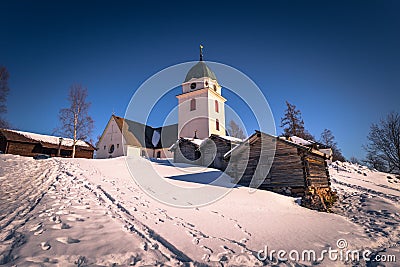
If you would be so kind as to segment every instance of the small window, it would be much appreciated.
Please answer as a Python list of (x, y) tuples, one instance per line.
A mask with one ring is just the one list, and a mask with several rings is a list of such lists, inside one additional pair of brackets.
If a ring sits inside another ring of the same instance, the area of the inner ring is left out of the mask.
[(142, 150), (141, 152), (141, 156), (144, 157), (146, 157), (146, 154), (145, 150)]
[(219, 131), (220, 129), (219, 121), (220, 120), (216, 119), (216, 130)]
[(196, 83), (191, 83), (190, 87), (191, 89), (195, 89), (196, 87)]
[(119, 144), (117, 144), (117, 150), (119, 148)]
[(157, 153), (157, 158), (161, 158), (161, 152), (159, 150)]
[(192, 99), (190, 103), (190, 111), (196, 110), (196, 99)]
[(106, 150), (106, 145), (104, 145), (104, 150)]
[(115, 144), (112, 144), (109, 149), (109, 153), (112, 154), (113, 153), (115, 148), (114, 145)]
[(214, 83), (213, 89), (214, 87), (214, 91), (217, 91), (217, 87)]
[(215, 100), (215, 112), (217, 112), (218, 114), (219, 110), (219, 105), (217, 100)]
[(209, 85), (208, 81), (205, 82), (205, 87), (208, 87)]

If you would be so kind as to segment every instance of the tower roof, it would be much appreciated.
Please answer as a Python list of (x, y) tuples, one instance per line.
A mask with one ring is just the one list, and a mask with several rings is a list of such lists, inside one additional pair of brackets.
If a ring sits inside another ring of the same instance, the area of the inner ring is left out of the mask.
[(214, 72), (202, 61), (199, 61), (198, 63), (191, 68), (187, 74), (184, 82), (187, 82), (193, 78), (201, 78), (206, 77), (210, 78), (214, 80), (218, 80), (217, 79)]

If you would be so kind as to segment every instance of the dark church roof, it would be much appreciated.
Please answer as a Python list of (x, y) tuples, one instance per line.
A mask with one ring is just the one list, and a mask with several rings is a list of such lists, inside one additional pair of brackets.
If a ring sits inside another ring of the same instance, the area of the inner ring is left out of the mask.
[(178, 138), (178, 124), (169, 125), (156, 128), (137, 122), (112, 115), (118, 126), (125, 138), (127, 144), (130, 145), (139, 146), (149, 148), (164, 148), (172, 146)]
[(214, 80), (217, 80), (215, 73), (202, 61), (199, 61), (198, 63), (191, 68), (187, 74), (184, 82), (188, 82), (189, 81), (193, 78), (197, 78), (208, 77)]

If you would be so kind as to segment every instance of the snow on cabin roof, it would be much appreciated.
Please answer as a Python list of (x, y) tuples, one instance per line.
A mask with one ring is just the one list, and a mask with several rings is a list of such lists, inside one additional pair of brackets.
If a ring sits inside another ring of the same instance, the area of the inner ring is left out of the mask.
[(243, 140), (244, 139), (235, 138), (237, 137), (227, 136), (219, 136), (220, 138), (233, 142), (242, 142)]
[[(2, 130), (4, 131), (14, 133), (22, 136), (28, 139), (30, 139), (39, 142), (52, 144), (57, 145), (59, 145), (60, 139), (61, 137), (56, 136), (52, 136), (40, 134), (21, 131), (5, 129)], [(67, 138), (63, 138), (62, 143), (63, 146), (73, 146), (73, 139)], [(77, 146), (86, 147), (90, 147), (90, 145), (84, 141), (78, 140), (76, 144)]]
[(250, 140), (254, 138), (254, 137), (257, 132), (254, 134), (253, 134), (247, 138), (243, 140), (237, 145), (227, 152), (225, 153), (223, 157), (225, 158), (229, 155), (232, 154), (233, 151), (237, 150), (242, 146), (247, 144)]
[(182, 138), (193, 143), (198, 146), (200, 146), (204, 141), (203, 139), (187, 138), (184, 137)]
[(245, 146), (251, 143), (256, 139), (258, 134), (263, 134), (277, 139), (297, 147), (308, 151), (311, 153), (316, 154), (320, 156), (327, 157), (329, 158), (331, 156), (330, 153), (326, 153), (326, 151), (311, 148), (313, 147), (308, 147), (308, 145), (310, 145), (314, 144), (314, 142), (305, 140), (296, 136), (292, 136), (295, 138), (290, 137), (289, 140), (284, 137), (279, 137), (261, 132), (257, 131), (256, 132), (246, 139), (241, 143), (232, 148), (231, 150), (224, 154), (224, 158), (225, 158), (229, 157), (232, 153), (233, 152), (240, 149)]
[(306, 146), (314, 144), (313, 143), (313, 142), (309, 140), (306, 140), (297, 136), (291, 136), (290, 138), (289, 136), (289, 141), (290, 141), (297, 144)]
[(206, 139), (202, 140), (203, 139), (197, 139), (184, 137), (180, 137), (175, 143), (170, 146), (168, 150), (171, 151), (177, 148), (178, 145), (181, 140), (184, 140), (189, 142), (199, 147), (203, 144)]

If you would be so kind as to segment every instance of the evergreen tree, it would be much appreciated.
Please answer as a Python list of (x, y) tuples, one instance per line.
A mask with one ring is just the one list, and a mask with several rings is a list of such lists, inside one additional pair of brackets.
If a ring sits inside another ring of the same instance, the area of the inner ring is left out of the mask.
[(283, 127), (283, 136), (297, 136), (306, 140), (313, 140), (315, 139), (309, 132), (305, 130), (304, 126), (304, 122), (302, 118), (301, 111), (297, 109), (295, 105), (291, 104), (287, 101), (286, 102), (287, 108), (285, 111), (284, 117), (282, 118), (281, 119), (281, 127)]

